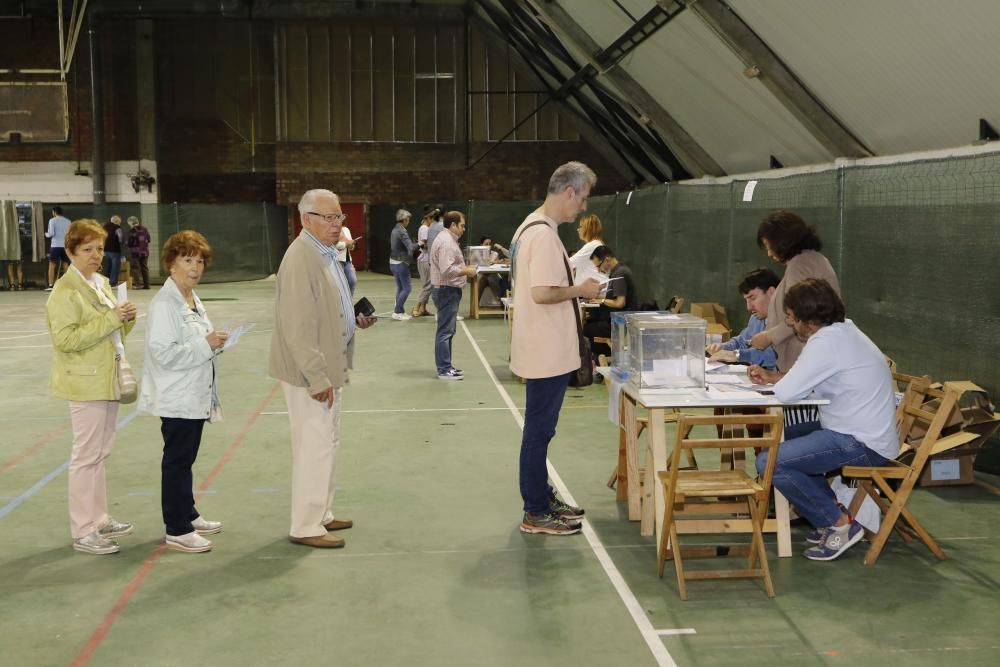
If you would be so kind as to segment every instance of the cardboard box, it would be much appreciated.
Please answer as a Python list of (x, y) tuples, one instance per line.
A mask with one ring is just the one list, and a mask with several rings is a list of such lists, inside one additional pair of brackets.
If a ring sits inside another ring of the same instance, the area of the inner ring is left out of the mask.
[(728, 341), (731, 337), (731, 330), (724, 306), (718, 303), (692, 303), (690, 310), (691, 314), (707, 321), (706, 336), (711, 340), (713, 335), (717, 335), (721, 337), (721, 342)]
[(960, 397), (942, 432), (942, 437), (936, 442), (918, 483), (922, 486), (938, 486), (971, 484), (974, 480), (973, 464), (980, 449), (1000, 426), (1000, 413), (994, 412), (994, 406), (985, 390), (969, 381), (952, 381), (944, 384), (959, 391)]

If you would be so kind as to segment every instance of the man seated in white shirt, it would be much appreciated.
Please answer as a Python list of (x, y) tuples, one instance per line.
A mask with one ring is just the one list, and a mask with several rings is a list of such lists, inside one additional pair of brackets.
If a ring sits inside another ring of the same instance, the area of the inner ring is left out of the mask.
[[(898, 437), (895, 425), (895, 399), (891, 372), (879, 348), (845, 316), (845, 308), (838, 294), (824, 279), (807, 279), (788, 289), (784, 302), (786, 322), (806, 344), (799, 358), (787, 373), (767, 370), (759, 366), (750, 366), (750, 378), (757, 384), (774, 383), (774, 396), (786, 404), (811, 397), (828, 400), (830, 404), (819, 406), (819, 421), (786, 426), (785, 440), (778, 449), (773, 484), (816, 529), (806, 539), (814, 545), (803, 553), (812, 560), (833, 560), (862, 538), (865, 531), (839, 506), (825, 475), (846, 465), (879, 466), (898, 456)], [(768, 457), (765, 453), (756, 460), (757, 470), (762, 473)]]

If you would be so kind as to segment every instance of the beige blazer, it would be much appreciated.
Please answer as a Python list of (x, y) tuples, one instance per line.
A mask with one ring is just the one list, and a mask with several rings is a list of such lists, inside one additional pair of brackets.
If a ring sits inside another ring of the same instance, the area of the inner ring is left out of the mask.
[(788, 290), (797, 283), (810, 278), (823, 279), (830, 283), (835, 291), (840, 295), (840, 288), (837, 276), (832, 266), (826, 257), (820, 253), (812, 250), (806, 250), (787, 261), (785, 268), (785, 272), (770, 301), (767, 319), (768, 333), (776, 352), (778, 369), (783, 372), (788, 372), (800, 355), (805, 343), (799, 340), (792, 329), (785, 323), (784, 298)]
[(284, 255), (278, 271), (275, 304), (275, 319), (271, 342), (269, 370), (270, 376), (295, 386), (307, 388), (310, 394), (317, 394), (331, 387), (339, 388), (348, 383), (353, 360), (353, 339), (347, 340), (347, 327), (338, 288), (327, 267), (326, 261), (309, 240), (300, 236), (294, 240)]

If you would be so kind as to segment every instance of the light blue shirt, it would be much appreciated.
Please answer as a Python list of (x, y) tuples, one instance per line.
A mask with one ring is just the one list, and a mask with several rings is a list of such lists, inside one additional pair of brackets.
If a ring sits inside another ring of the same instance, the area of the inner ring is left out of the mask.
[(354, 309), (351, 299), (351, 292), (342, 266), (338, 259), (338, 254), (335, 246), (327, 246), (321, 243), (305, 229), (300, 233), (315, 245), (317, 250), (328, 263), (328, 268), (338, 288), (346, 324), (346, 330), (348, 341), (352, 340), (356, 330), (356, 319), (354, 313)]
[(45, 237), (52, 238), (51, 247), (65, 247), (65, 235), (71, 223), (69, 219), (63, 216), (54, 216), (49, 220), (48, 229)]
[(776, 351), (770, 346), (763, 350), (758, 350), (750, 346), (750, 340), (755, 334), (765, 331), (767, 327), (767, 321), (752, 314), (748, 324), (737, 336), (722, 344), (722, 349), (738, 352), (737, 362), (749, 363), (758, 365), (768, 369), (776, 369)]

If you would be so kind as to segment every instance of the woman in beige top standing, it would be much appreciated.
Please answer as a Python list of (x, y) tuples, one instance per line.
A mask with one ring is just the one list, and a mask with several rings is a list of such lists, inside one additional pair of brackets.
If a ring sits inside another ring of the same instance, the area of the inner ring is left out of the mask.
[(770, 301), (767, 317), (767, 329), (753, 336), (749, 344), (760, 351), (772, 345), (777, 355), (777, 366), (780, 371), (787, 372), (798, 358), (805, 343), (799, 340), (792, 328), (785, 323), (784, 298), (788, 290), (797, 283), (810, 278), (826, 280), (839, 295), (840, 291), (838, 278), (828, 259), (819, 252), (823, 246), (813, 226), (807, 224), (795, 213), (785, 210), (779, 210), (768, 214), (760, 224), (757, 233), (757, 245), (766, 252), (771, 259), (785, 266), (785, 272)]

